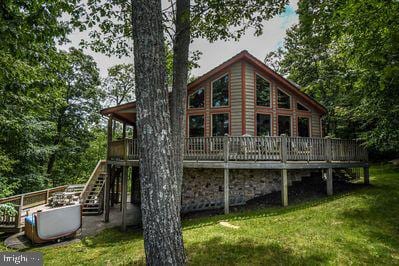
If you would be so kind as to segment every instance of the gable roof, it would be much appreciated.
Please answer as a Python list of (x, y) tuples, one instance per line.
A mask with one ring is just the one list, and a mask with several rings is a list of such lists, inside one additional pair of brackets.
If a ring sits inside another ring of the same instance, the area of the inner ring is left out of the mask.
[[(327, 112), (326, 108), (311, 97), (305, 93), (300, 90), (300, 86), (289, 80), (285, 78), (273, 70), (261, 61), (252, 55), (246, 50), (244, 50), (234, 56), (218, 66), (207, 72), (193, 81), (186, 86), (189, 91), (196, 88), (204, 82), (211, 78), (216, 74), (231, 66), (237, 62), (244, 61), (250, 64), (260, 71), (271, 77), (278, 82), (284, 86), (284, 88), (288, 89), (295, 95), (307, 103), (322, 115), (326, 114)], [(103, 115), (113, 114), (114, 117), (118, 119), (123, 120), (127, 119), (128, 114), (124, 113), (133, 113), (128, 111), (136, 107), (136, 102), (130, 102), (128, 103), (103, 109), (99, 112)], [(130, 114), (128, 121), (134, 123), (134, 120), (130, 121), (132, 116)]]
[(234, 56), (218, 66), (207, 72), (193, 81), (187, 85), (188, 90), (193, 89), (212, 77), (215, 74), (220, 72), (238, 62), (243, 60), (257, 68), (259, 70), (265, 73), (270, 76), (290, 90), (294, 94), (305, 101), (316, 110), (323, 115), (327, 113), (326, 108), (310, 96), (300, 90), (300, 86), (289, 80), (285, 78), (273, 70), (261, 61), (252, 55), (246, 50), (244, 50)]

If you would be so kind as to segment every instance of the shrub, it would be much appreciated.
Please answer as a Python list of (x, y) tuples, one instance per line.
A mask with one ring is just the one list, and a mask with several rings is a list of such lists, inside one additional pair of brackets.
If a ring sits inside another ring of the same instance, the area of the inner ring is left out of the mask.
[(18, 212), (15, 208), (15, 205), (11, 203), (6, 203), (4, 204), (0, 204), (0, 216), (6, 215), (9, 216), (14, 216), (18, 214)]

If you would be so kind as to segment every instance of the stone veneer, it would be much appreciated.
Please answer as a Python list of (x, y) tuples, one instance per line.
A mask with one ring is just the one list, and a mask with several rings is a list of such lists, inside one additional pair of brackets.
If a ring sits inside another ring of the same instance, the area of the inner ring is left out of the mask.
[[(182, 212), (220, 208), (224, 206), (224, 184), (223, 169), (184, 169), (184, 174), (182, 190)], [(230, 170), (230, 206), (245, 204), (248, 200), (271, 193), (276, 191), (280, 191), (281, 181), (281, 170)], [(291, 186), (293, 181), (301, 181), (303, 177), (310, 176), (311, 172), (306, 170), (288, 170), (288, 185)]]

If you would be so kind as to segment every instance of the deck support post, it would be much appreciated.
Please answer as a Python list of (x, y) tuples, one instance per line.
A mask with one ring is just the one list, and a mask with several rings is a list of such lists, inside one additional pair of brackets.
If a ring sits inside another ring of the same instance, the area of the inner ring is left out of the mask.
[[(111, 170), (111, 165), (107, 164), (107, 174), (105, 182), (104, 193), (105, 194), (104, 199), (104, 222), (109, 222), (110, 206), (110, 184)], [(109, 160), (110, 159), (111, 151), (110, 151), (112, 139), (113, 129), (113, 120), (112, 116), (109, 116), (108, 120), (107, 137), (107, 160)]]
[(124, 122), (123, 124), (122, 135), (123, 133), (122, 138), (125, 139), (126, 137), (126, 122)]
[(369, 171), (369, 166), (366, 166), (363, 168), (364, 172), (364, 183), (365, 185), (369, 185), (370, 184)]
[(128, 177), (128, 166), (123, 166), (122, 186), (122, 195), (121, 199), (122, 215), (122, 231), (125, 232), (126, 230), (127, 203)]
[(286, 207), (287, 205), (288, 207), (288, 170), (286, 169), (282, 169), (281, 178), (281, 194), (282, 206)]
[(327, 171), (327, 178), (326, 183), (327, 191), (327, 195), (329, 196), (333, 195), (333, 172), (332, 168), (328, 168)]
[(229, 179), (229, 170), (228, 168), (224, 168), (224, 213), (227, 214), (229, 213)]
[(131, 191), (131, 203), (138, 204), (140, 203), (141, 199), (140, 180), (139, 171), (139, 167), (132, 167), (132, 172)]

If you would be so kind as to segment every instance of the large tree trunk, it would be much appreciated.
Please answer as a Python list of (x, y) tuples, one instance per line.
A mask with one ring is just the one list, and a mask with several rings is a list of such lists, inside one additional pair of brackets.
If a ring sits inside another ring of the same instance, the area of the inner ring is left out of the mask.
[(185, 258), (180, 217), (178, 210), (177, 188), (174, 170), (172, 145), (165, 66), (166, 62), (162, 22), (161, 1), (157, 0), (132, 0), (133, 10), (132, 20), (133, 26), (135, 77), (137, 88), (137, 119), (140, 160), (140, 174), (142, 194), (141, 199), (144, 235), (144, 242), (147, 265), (185, 265)]
[(179, 200), (178, 206), (180, 211), (181, 199), (181, 189), (183, 177), (183, 165), (184, 145), (185, 135), (186, 113), (187, 89), (188, 63), (190, 36), (190, 0), (177, 0), (176, 5), (176, 32), (173, 50), (173, 82), (171, 106), (171, 120), (174, 149), (174, 156), (175, 170), (178, 188), (177, 192), (177, 196)]

